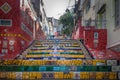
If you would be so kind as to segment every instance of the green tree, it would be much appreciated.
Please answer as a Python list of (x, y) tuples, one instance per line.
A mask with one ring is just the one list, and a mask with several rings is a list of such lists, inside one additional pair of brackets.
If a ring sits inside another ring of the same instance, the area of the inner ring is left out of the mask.
[(63, 26), (62, 34), (67, 34), (65, 35), (70, 36), (72, 33), (72, 31), (74, 27), (74, 20), (71, 12), (69, 11), (68, 11), (65, 13), (61, 16), (60, 15), (59, 22), (59, 23), (64, 25)]

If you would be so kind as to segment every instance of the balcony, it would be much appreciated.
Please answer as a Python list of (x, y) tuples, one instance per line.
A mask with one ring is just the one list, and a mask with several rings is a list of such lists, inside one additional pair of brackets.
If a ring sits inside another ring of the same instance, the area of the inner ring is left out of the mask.
[(91, 26), (95, 26), (96, 29), (106, 29), (106, 25), (107, 21), (105, 20), (100, 21), (102, 20), (94, 20), (88, 19), (90, 20), (84, 20), (84, 26), (86, 27)]

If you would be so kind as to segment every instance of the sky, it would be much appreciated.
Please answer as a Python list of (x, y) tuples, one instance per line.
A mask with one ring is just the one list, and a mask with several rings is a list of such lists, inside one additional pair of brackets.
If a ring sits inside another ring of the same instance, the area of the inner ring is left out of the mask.
[[(48, 17), (54, 17), (54, 18), (58, 19), (65, 11), (67, 9), (68, 5), (70, 6), (74, 5), (74, 2), (75, 0), (43, 0), (44, 1), (44, 6), (45, 6), (46, 13)], [(69, 1), (70, 1), (70, 2)], [(69, 4), (70, 3), (70, 4)], [(69, 8), (70, 8), (70, 7)]]

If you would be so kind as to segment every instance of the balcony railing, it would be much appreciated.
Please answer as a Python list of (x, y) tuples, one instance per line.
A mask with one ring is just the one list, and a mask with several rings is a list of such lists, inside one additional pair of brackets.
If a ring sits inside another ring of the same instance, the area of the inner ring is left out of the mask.
[(106, 25), (107, 21), (105, 20), (84, 20), (84, 25), (85, 27), (94, 26), (95, 28), (102, 29), (106, 29)]

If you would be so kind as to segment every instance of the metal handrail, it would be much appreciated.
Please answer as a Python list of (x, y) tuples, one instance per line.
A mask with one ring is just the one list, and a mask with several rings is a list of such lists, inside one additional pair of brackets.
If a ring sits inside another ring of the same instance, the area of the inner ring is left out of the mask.
[(28, 45), (25, 49), (20, 52), (19, 56), (15, 56), (17, 57), (14, 59), (18, 59), (20, 56), (21, 55), (27, 51), (25, 50), (31, 49), (29, 48), (33, 46), (32, 45), (36, 42), (35, 41), (34, 39), (30, 44), (31, 45)]
[[(93, 59), (93, 57), (91, 56), (91, 54), (90, 54), (89, 50), (86, 47), (81, 41), (78, 41), (78, 42), (81, 45), (82, 50), (84, 52), (85, 55), (88, 55), (86, 56), (87, 59)], [(89, 55), (90, 55), (90, 56)], [(89, 57), (88, 57), (89, 56)]]

